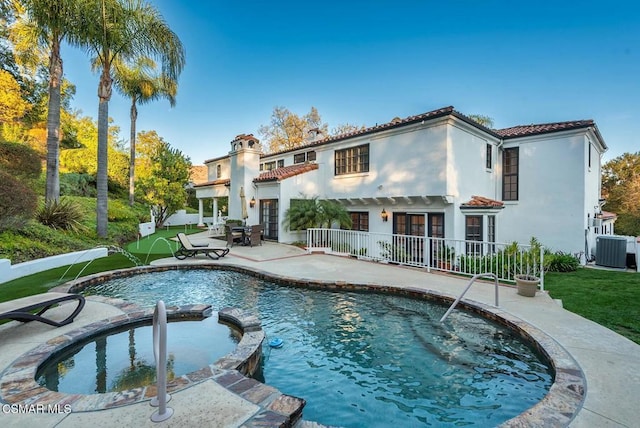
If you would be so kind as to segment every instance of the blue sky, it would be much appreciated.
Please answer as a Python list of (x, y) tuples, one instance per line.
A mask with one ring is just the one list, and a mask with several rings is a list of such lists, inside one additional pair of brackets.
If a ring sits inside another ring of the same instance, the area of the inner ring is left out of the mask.
[[(490, 115), (496, 128), (527, 124), (594, 118), (609, 148), (605, 161), (624, 153), (640, 151), (640, 12), (633, 1), (540, 1), (530, 2), (496, 1), (346, 1), (304, 2), (276, 1), (195, 1), (155, 0), (155, 4), (186, 47), (187, 63), (179, 81), (177, 104), (173, 109), (165, 100), (139, 107), (138, 130), (154, 130), (198, 165), (208, 159), (228, 154), (230, 141), (240, 133), (257, 133), (259, 126), (268, 123), (274, 106), (283, 106), (302, 116), (314, 105), (330, 128), (343, 123), (369, 126), (451, 105), (462, 113)], [(63, 49), (65, 76), (78, 86), (72, 106), (96, 119), (98, 75), (91, 73), (86, 52), (68, 48)], [(114, 91), (109, 112), (121, 129), (121, 138), (129, 139), (129, 102)]]

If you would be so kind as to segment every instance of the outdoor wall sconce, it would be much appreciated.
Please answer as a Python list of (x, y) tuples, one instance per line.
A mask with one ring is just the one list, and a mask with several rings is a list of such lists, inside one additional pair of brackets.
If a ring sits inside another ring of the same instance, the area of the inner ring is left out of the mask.
[(254, 208), (254, 207), (256, 203), (255, 197), (252, 197), (252, 198), (249, 203), (250, 208)]
[(388, 214), (385, 210), (384, 207), (381, 213), (381, 217), (383, 222), (387, 222), (388, 218)]

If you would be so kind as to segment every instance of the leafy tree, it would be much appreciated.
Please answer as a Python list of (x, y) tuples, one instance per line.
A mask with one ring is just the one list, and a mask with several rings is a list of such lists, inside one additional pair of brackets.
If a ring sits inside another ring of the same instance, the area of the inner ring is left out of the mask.
[(619, 215), (615, 227), (617, 232), (628, 235), (640, 236), (640, 152), (636, 153), (626, 153), (611, 160), (603, 165), (602, 174), (602, 188), (603, 196), (607, 199), (603, 209), (614, 212)]
[(330, 227), (336, 223), (342, 228), (351, 228), (352, 225), (351, 218), (347, 210), (339, 203), (326, 200), (318, 200), (318, 196), (310, 198), (294, 199), (290, 200), (290, 208), (285, 212), (284, 221), (284, 225), (288, 230), (297, 231), (319, 227)]
[(162, 98), (166, 98), (172, 107), (175, 106), (175, 97), (177, 90), (177, 82), (166, 75), (158, 75), (155, 62), (151, 59), (146, 57), (139, 57), (132, 66), (121, 63), (116, 63), (114, 76), (117, 89), (125, 96), (131, 99), (130, 118), (131, 122), (130, 129), (130, 154), (129, 177), (129, 203), (132, 207), (134, 203), (135, 175), (135, 165), (136, 149), (135, 142), (136, 134), (137, 104), (142, 104)]
[(310, 130), (314, 129), (318, 129), (326, 135), (328, 132), (328, 125), (322, 122), (320, 115), (315, 107), (312, 107), (309, 113), (301, 117), (284, 107), (275, 107), (272, 113), (270, 124), (261, 126), (257, 132), (265, 138), (265, 144), (270, 152), (276, 152), (295, 148), (304, 145)]
[[(77, 148), (61, 150), (60, 161), (60, 170), (64, 173), (88, 174), (96, 177), (98, 165), (97, 154), (97, 138), (98, 132), (97, 125), (91, 117), (79, 117), (78, 112), (68, 118), (67, 127), (74, 137), (74, 143)], [(126, 188), (129, 160), (127, 154), (119, 140), (119, 127), (110, 125), (108, 139), (108, 181)]]
[(481, 125), (486, 127), (488, 128), (492, 128), (494, 124), (494, 120), (490, 117), (485, 115), (475, 114), (470, 114), (466, 116), (473, 120)]
[(94, 5), (85, 9), (86, 42), (90, 51), (96, 56), (95, 63), (101, 71), (98, 89), (99, 104), (98, 113), (98, 152), (96, 229), (99, 237), (106, 238), (108, 221), (108, 190), (107, 185), (108, 155), (108, 104), (112, 94), (112, 72), (115, 64), (119, 61), (126, 63), (142, 56), (158, 59), (163, 73), (176, 81), (185, 63), (185, 51), (178, 37), (169, 27), (159, 12), (152, 5), (140, 0), (100, 0), (100, 7), (95, 7), (95, 1), (85, 0), (86, 5)]
[(187, 199), (187, 193), (186, 189), (189, 183), (191, 163), (189, 158), (183, 155), (181, 151), (173, 148), (153, 131), (138, 134), (139, 148), (139, 160), (140, 172), (136, 190), (143, 200), (150, 204), (153, 210), (157, 227), (161, 227), (169, 216), (185, 206)]
[(21, 89), (18, 83), (10, 73), (4, 70), (0, 70), (0, 123), (5, 124), (11, 124), (17, 122), (22, 118), (29, 107), (29, 105), (24, 99), (21, 93)]

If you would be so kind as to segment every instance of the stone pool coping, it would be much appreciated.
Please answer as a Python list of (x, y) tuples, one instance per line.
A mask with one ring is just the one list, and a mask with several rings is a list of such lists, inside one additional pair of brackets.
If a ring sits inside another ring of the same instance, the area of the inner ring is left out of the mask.
[[(457, 305), (510, 328), (535, 347), (549, 362), (554, 371), (554, 381), (545, 397), (535, 405), (519, 415), (503, 423), (503, 427), (536, 426), (567, 426), (581, 409), (585, 399), (587, 386), (584, 373), (573, 357), (555, 340), (542, 330), (501, 309), (466, 298)], [(93, 275), (69, 282), (51, 291), (78, 292), (87, 286), (101, 283), (109, 279), (127, 276), (136, 273), (153, 272), (182, 269), (206, 269), (227, 270), (245, 273), (263, 279), (290, 286), (349, 291), (372, 291), (440, 302), (450, 304), (455, 298), (438, 291), (422, 288), (387, 286), (368, 284), (349, 283), (345, 281), (329, 281), (280, 275), (251, 267), (218, 263), (214, 264), (176, 264), (149, 266), (111, 271)]]
[[(537, 348), (540, 353), (547, 358), (555, 373), (554, 381), (545, 397), (538, 403), (521, 414), (503, 423), (505, 427), (526, 426), (565, 426), (569, 424), (581, 408), (586, 396), (586, 381), (583, 371), (570, 354), (548, 334), (506, 311), (473, 300), (465, 299), (460, 306), (507, 326)], [(301, 287), (350, 291), (372, 291), (449, 303), (453, 302), (453, 297), (434, 290), (411, 287), (383, 286), (372, 284), (361, 284), (343, 281), (328, 281), (279, 275), (251, 267), (219, 264), (198, 265), (172, 264), (160, 266), (147, 266), (101, 273), (70, 282), (51, 291), (68, 292), (77, 292), (87, 286), (100, 283), (109, 279), (131, 275), (135, 273), (153, 272), (180, 269), (207, 269), (230, 270), (244, 273), (285, 285)], [(238, 373), (241, 378), (247, 381), (258, 382), (243, 377)]]
[[(38, 367), (74, 343), (91, 338), (108, 331), (152, 322), (154, 308), (145, 309), (133, 303), (118, 299), (99, 296), (88, 296), (89, 300), (118, 307), (124, 314), (91, 323), (51, 339), (20, 356), (0, 374), (0, 402), (8, 404), (51, 406), (55, 410), (69, 406), (72, 412), (87, 412), (110, 409), (150, 400), (156, 395), (157, 387), (153, 385), (117, 392), (97, 394), (72, 394), (52, 391), (38, 384), (35, 379)], [(242, 337), (234, 350), (208, 366), (176, 378), (167, 383), (167, 393), (174, 393), (211, 379), (227, 390), (260, 407), (260, 411), (247, 422), (247, 426), (262, 426), (268, 424), (291, 426), (300, 419), (305, 400), (284, 394), (274, 388), (249, 378), (259, 366), (265, 334), (257, 317), (248, 311), (235, 308), (224, 308), (218, 312), (218, 320), (241, 332)], [(202, 319), (211, 315), (211, 305), (197, 304), (167, 307), (167, 319), (171, 321)]]

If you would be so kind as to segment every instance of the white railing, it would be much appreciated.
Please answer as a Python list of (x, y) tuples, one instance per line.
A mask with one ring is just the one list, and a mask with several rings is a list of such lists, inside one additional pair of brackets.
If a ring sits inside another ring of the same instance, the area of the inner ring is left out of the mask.
[(496, 275), (492, 273), (481, 273), (473, 276), (468, 283), (466, 288), (463, 291), (452, 304), (443, 316), (441, 317), (440, 322), (442, 323), (449, 315), (461, 300), (476, 280), (485, 277), (493, 277), (495, 285), (494, 284), (495, 303), (494, 305), (497, 309), (499, 306), (499, 292), (498, 279)]
[(544, 272), (542, 268), (544, 260), (544, 250), (542, 246), (536, 246), (478, 241), (459, 240), (395, 234), (388, 234), (336, 229), (313, 228), (307, 230), (307, 251), (323, 251), (328, 254), (349, 255), (364, 259), (413, 266), (471, 276), (481, 273), (491, 273), (496, 275), (500, 281), (514, 282), (517, 274), (532, 274), (540, 277), (541, 290), (544, 290)]
[(150, 403), (152, 407), (158, 407), (158, 410), (151, 415), (151, 421), (156, 422), (161, 422), (170, 418), (173, 414), (173, 409), (168, 407), (167, 404), (171, 397), (166, 390), (166, 371), (167, 349), (166, 339), (167, 331), (167, 317), (164, 302), (161, 300), (157, 302), (153, 317), (153, 348), (156, 366), (157, 388), (157, 396), (152, 399)]

